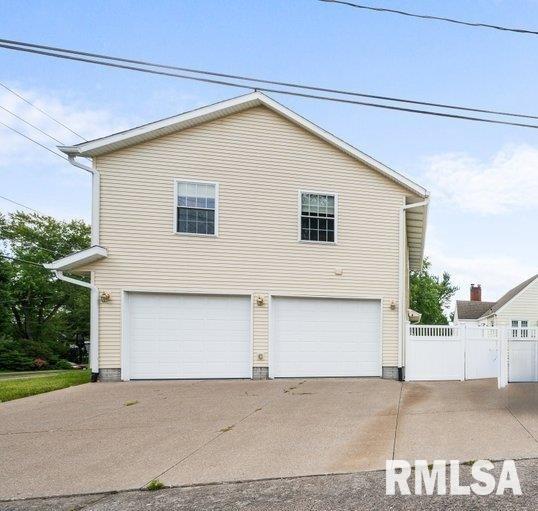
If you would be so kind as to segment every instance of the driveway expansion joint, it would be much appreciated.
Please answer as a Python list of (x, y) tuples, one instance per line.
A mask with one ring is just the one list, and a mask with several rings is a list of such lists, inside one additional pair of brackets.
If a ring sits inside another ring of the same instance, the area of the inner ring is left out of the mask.
[(260, 411), (265, 407), (278, 398), (282, 399), (284, 396), (276, 396), (276, 397), (267, 401), (260, 406), (253, 410), (232, 425), (230, 428), (231, 429), (223, 428), (225, 430), (220, 430), (217, 435), (207, 441), (200, 446), (160, 473), (157, 476), (153, 477), (146, 482), (142, 488), (144, 488), (152, 481), (158, 479), (171, 470), (179, 465), (204, 448), (208, 445), (212, 443), (232, 429), (237, 425), (243, 422), (255, 414)]
[(395, 456), (397, 437), (398, 425), (401, 405), (403, 390), (405, 382), (401, 382), (398, 403), (396, 415), (396, 419), (394, 431), (393, 445), (392, 452), (392, 460), (394, 460)]
[(537, 444), (538, 442), (538, 440), (532, 433), (521, 421), (512, 411), (507, 405), (506, 407), (506, 409), (512, 416), (521, 426), (530, 436)]

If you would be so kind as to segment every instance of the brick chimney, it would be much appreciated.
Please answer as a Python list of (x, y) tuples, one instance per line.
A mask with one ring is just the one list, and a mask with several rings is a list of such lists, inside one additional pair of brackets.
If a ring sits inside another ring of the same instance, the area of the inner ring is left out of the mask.
[(471, 284), (470, 291), (470, 300), (473, 301), (481, 301), (481, 286), (480, 284), (474, 285), (476, 284)]

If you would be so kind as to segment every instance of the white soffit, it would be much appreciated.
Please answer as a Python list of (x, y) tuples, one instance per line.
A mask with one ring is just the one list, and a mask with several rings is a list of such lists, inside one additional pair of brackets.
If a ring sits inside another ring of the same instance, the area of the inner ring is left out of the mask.
[(52, 270), (63, 271), (72, 270), (107, 257), (107, 251), (104, 247), (98, 246), (94, 246), (85, 250), (67, 256), (52, 262), (42, 265), (46, 268)]
[(419, 271), (421, 268), (424, 255), (425, 236), (427, 223), (428, 204), (418, 207), (405, 210), (405, 216), (409, 262), (409, 269), (413, 271)]

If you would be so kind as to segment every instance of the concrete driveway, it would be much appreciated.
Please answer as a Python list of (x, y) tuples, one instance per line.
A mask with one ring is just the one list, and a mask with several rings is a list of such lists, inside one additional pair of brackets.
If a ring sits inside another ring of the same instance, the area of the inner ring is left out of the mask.
[(182, 381), (89, 384), (0, 404), (0, 499), (45, 496), (139, 488), (156, 477), (168, 486), (331, 473), (341, 473), (384, 468), (386, 459), (455, 459), (464, 460), (538, 457), (538, 387), (534, 384), (513, 384), (499, 392), (494, 381), (407, 383), (376, 379), (298, 379), (266, 381)]

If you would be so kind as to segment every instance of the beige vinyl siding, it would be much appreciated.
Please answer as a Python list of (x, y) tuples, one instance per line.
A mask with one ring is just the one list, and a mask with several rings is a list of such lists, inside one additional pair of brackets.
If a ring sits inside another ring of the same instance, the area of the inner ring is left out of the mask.
[[(253, 367), (267, 367), (269, 355), (268, 353), (269, 335), (269, 296), (263, 293), (254, 293), (253, 310)], [(257, 305), (255, 298), (259, 296), (264, 299), (264, 304), (260, 306)]]
[[(409, 191), (263, 106), (257, 107), (228, 117), (99, 157), (96, 164), (101, 173), (101, 225), (100, 244), (108, 249), (109, 258), (93, 265), (97, 287), (112, 292), (112, 301), (100, 305), (100, 365), (104, 368), (120, 367), (121, 335), (121, 289), (130, 288), (187, 292), (223, 292), (383, 299), (383, 365), (397, 365), (398, 311), (390, 309), (390, 300), (398, 301), (398, 243), (399, 209)], [(217, 238), (174, 234), (174, 182), (176, 178), (219, 182), (219, 234)], [(338, 193), (338, 245), (298, 242), (298, 194), (300, 190)], [(254, 306), (254, 365), (266, 366), (268, 358), (268, 307)], [(335, 276), (335, 268), (343, 268), (343, 276)], [(256, 358), (259, 352), (265, 357), (261, 362)]]
[(496, 326), (509, 326), (512, 320), (527, 320), (529, 328), (538, 326), (538, 279), (529, 285), (502, 308), (498, 312), (495, 319)]

